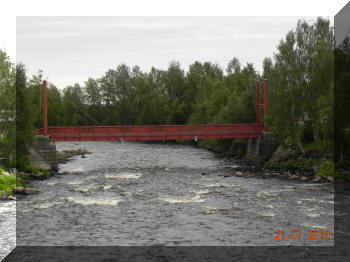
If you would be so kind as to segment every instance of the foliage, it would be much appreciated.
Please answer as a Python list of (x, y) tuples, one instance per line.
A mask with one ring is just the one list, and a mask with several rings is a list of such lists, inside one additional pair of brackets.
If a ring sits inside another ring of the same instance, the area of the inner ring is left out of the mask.
[(334, 177), (334, 162), (332, 161), (327, 161), (320, 165), (320, 168), (316, 171), (316, 175), (319, 176), (325, 177), (330, 176)]
[(11, 194), (13, 189), (17, 187), (15, 186), (24, 186), (24, 185), (20, 178), (13, 174), (11, 174), (7, 172), (2, 168), (0, 166), (0, 196), (4, 194), (12, 195)]
[(282, 168), (286, 169), (295, 168), (305, 171), (311, 171), (309, 170), (315, 166), (317, 166), (321, 163), (320, 162), (319, 160), (307, 159), (299, 160), (293, 159), (289, 159), (286, 161), (280, 162), (276, 162), (272, 161), (268, 163), (271, 167), (275, 167)]
[(14, 166), (15, 164), (16, 127), (15, 123), (16, 111), (16, 99), (15, 76), (15, 69), (14, 65), (10, 62), (8, 57), (4, 51), (0, 50), (0, 159), (2, 158), (1, 162), (9, 166)]
[(304, 145), (305, 152), (318, 152), (322, 154), (328, 154), (334, 151), (334, 143), (332, 139), (330, 139), (326, 141), (315, 142), (309, 143)]
[(29, 94), (28, 90), (26, 86), (26, 80), (25, 69), (22, 64), (18, 64), (16, 68), (16, 168), (21, 171), (26, 169), (26, 167), (31, 165), (29, 154), (30, 148), (34, 142), (35, 130), (33, 124), (33, 115), (31, 109), (31, 105), (28, 100)]
[(37, 167), (31, 164), (24, 166), (21, 171), (25, 172), (29, 174), (34, 174), (43, 173), (46, 177), (50, 177), (51, 175), (50, 171), (47, 170), (42, 168)]
[(312, 140), (306, 142), (314, 142), (325, 141), (332, 138), (333, 134), (333, 117), (334, 113), (333, 104), (333, 89), (334, 85), (333, 78), (333, 28), (331, 28), (328, 20), (318, 18), (316, 23), (310, 25), (304, 21), (299, 21), (296, 29), (289, 32), (286, 36), (280, 43), (274, 56), (274, 65), (271, 59), (264, 60), (264, 76), (270, 80), (271, 92), (271, 113), (269, 119), (270, 125), (275, 134), (277, 134), (282, 144), (285, 144), (287, 140), (298, 147), (301, 152), (305, 152), (301, 138), (305, 136), (305, 132), (309, 132), (312, 136)]
[(0, 195), (7, 193), (7, 194), (11, 194), (12, 188), (13, 190), (16, 186), (16, 176), (14, 175), (4, 175), (0, 174)]

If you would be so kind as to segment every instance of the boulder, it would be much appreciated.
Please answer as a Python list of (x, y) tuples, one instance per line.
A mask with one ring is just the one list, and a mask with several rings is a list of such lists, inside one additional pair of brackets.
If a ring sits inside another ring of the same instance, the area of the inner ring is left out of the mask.
[(270, 162), (277, 162), (285, 160), (295, 155), (295, 152), (290, 148), (285, 148), (282, 146), (278, 146), (278, 147), (274, 153), (272, 155), (269, 161)]
[(327, 179), (329, 182), (333, 183), (334, 182), (334, 178), (332, 176), (328, 176)]
[(16, 197), (9, 195), (11, 196), (7, 196), (8, 201), (9, 200), (12, 200), (17, 201), (17, 198)]
[(292, 179), (297, 179), (300, 178), (296, 175), (288, 175), (288, 179), (294, 180)]
[(318, 176), (316, 176), (313, 180), (313, 182), (318, 182), (322, 180), (322, 177)]

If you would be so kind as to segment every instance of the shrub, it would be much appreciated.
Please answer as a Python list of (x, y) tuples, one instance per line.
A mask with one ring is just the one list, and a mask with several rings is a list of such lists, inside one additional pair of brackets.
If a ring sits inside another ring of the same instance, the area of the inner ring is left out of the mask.
[(325, 177), (330, 176), (334, 177), (334, 162), (332, 161), (328, 161), (320, 165), (320, 168), (316, 171), (316, 175), (319, 176)]

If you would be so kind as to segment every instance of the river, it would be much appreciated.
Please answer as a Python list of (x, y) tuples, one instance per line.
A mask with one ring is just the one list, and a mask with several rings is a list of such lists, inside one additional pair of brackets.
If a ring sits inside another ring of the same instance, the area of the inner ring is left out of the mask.
[[(92, 153), (84, 157), (76, 156), (73, 161), (59, 165), (61, 174), (67, 170), (68, 174), (56, 176), (44, 181), (33, 181), (32, 186), (39, 189), (42, 193), (35, 195), (29, 195), (17, 202), (17, 245), (26, 246), (85, 245), (104, 246), (117, 245), (121, 246), (138, 245), (226, 246), (293, 245), (333, 245), (334, 199), (333, 184), (291, 181), (274, 178), (240, 177), (224, 177), (224, 174), (232, 173), (236, 166), (234, 160), (218, 158), (212, 152), (191, 146), (164, 143), (110, 142), (61, 142), (57, 144), (57, 150), (67, 150), (85, 148)], [(331, 232), (329, 239), (308, 239), (307, 232), (312, 229)], [(303, 234), (297, 239), (288, 238), (293, 230), (302, 230)], [(277, 230), (284, 230), (286, 235), (284, 240), (275, 239)]]

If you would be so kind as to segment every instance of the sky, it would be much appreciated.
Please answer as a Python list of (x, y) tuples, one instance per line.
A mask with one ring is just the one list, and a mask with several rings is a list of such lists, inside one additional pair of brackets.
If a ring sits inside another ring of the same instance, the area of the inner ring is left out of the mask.
[(157, 0), (144, 1), (140, 0), (118, 1), (101, 0), (97, 1), (89, 0), (53, 0), (49, 2), (44, 0), (3, 0), (2, 5), (4, 11), (0, 17), (0, 48), (5, 49), (13, 62), (23, 62), (26, 66), (29, 75), (37, 73), (39, 69), (43, 69), (45, 78), (61, 89), (77, 82), (82, 84), (90, 77), (99, 78), (109, 69), (115, 69), (119, 63), (125, 63), (130, 66), (139, 65), (143, 71), (148, 71), (152, 65), (160, 69), (166, 69), (170, 61), (179, 61), (185, 72), (193, 61), (208, 61), (219, 64), (224, 70), (230, 58), (237, 57), (243, 66), (248, 62), (254, 64), (256, 70), (261, 71), (262, 59), (273, 56), (279, 42), (289, 30), (294, 29), (299, 18), (311, 20), (317, 16), (330, 17), (333, 23), (333, 16), (348, 2), (344, 0), (331, 1), (325, 0), (296, 0), (292, 1), (268, 0), (263, 1), (253, 0), (240, 1), (224, 0), (202, 0), (199, 5), (197, 0), (179, 0), (175, 1)]
[(23, 62), (26, 66), (30, 75), (42, 69), (50, 82), (54, 83), (60, 89), (77, 82), (82, 85), (89, 77), (99, 78), (109, 69), (116, 69), (119, 64), (124, 63), (131, 67), (136, 64), (144, 71), (148, 72), (152, 66), (161, 69), (167, 69), (169, 62), (176, 61), (180, 63), (182, 68), (187, 71), (190, 64), (196, 61), (204, 62), (209, 61), (217, 64), (225, 70), (227, 64), (233, 57), (237, 57), (243, 66), (247, 63), (253, 63), (257, 70), (261, 72), (262, 62), (265, 57), (272, 57), (280, 40), (285, 36), (288, 31), (295, 28), (298, 20), (302, 18), (312, 22), (317, 18), (310, 17), (17, 17), (17, 62)]

